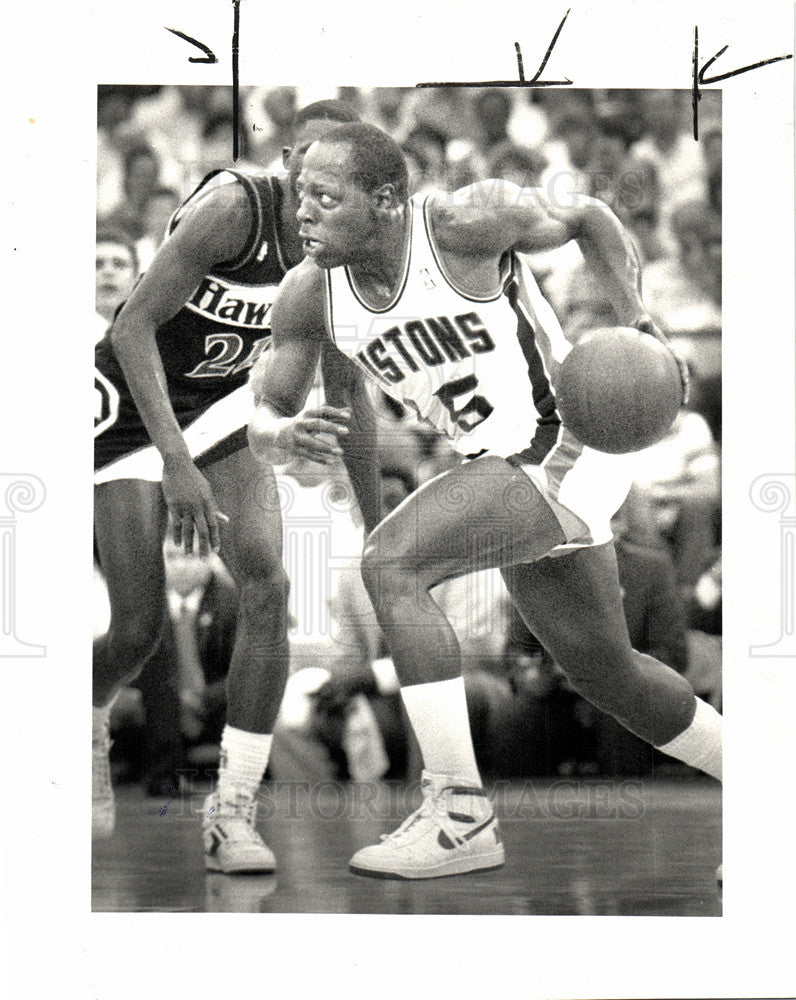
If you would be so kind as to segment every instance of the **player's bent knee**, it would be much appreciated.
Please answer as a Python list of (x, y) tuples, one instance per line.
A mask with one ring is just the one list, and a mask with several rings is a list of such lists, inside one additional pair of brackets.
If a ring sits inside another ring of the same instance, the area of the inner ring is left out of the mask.
[(418, 575), (416, 571), (402, 565), (396, 558), (392, 558), (377, 544), (369, 542), (366, 546), (361, 559), (361, 571), (363, 582), (372, 602), (387, 606), (407, 595), (415, 593), (418, 585)]
[(145, 664), (156, 652), (163, 638), (164, 620), (162, 616), (143, 616), (123, 622), (112, 622), (108, 634), (109, 661), (118, 665), (120, 671), (126, 667), (124, 675), (119, 680), (128, 683), (135, 679)]
[(243, 616), (282, 614), (287, 607), (290, 590), (290, 581), (283, 567), (280, 564), (261, 574), (249, 575), (240, 583), (240, 608)]

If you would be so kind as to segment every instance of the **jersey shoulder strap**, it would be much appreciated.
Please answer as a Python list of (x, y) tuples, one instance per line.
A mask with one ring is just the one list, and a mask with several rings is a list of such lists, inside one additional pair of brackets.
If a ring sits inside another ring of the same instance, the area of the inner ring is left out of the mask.
[[(279, 242), (277, 220), (281, 193), (273, 178), (266, 174), (247, 173), (231, 169), (218, 169), (208, 172), (173, 215), (168, 227), (168, 234), (173, 233), (188, 206), (225, 184), (239, 183), (248, 197), (250, 216), (250, 227), (243, 245), (236, 257), (216, 263), (212, 271), (220, 276), (231, 276), (257, 261), (264, 246), (274, 248), (281, 259), (281, 247)], [(286, 272), (285, 262), (280, 259), (281, 270)]]

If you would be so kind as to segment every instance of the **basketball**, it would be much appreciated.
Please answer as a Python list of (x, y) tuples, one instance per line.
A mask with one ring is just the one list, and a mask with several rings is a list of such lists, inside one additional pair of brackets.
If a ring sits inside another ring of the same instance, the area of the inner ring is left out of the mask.
[(557, 404), (564, 424), (583, 444), (602, 452), (622, 454), (640, 450), (660, 440), (671, 426), (682, 403), (682, 387), (677, 363), (671, 352), (655, 338), (627, 326), (590, 331), (573, 347), (562, 364), (556, 391)]

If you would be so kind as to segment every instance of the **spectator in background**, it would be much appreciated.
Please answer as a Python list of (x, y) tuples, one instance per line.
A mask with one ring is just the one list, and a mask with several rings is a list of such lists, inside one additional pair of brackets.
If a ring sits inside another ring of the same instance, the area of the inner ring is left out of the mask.
[(644, 300), (653, 319), (669, 337), (671, 345), (692, 367), (696, 380), (692, 406), (698, 405), (709, 421), (716, 437), (720, 439), (721, 361), (722, 226), (720, 216), (703, 198), (679, 203), (671, 213), (671, 227), (675, 240), (674, 252), (646, 266), (642, 273)]
[(655, 259), (663, 253), (657, 234), (660, 210), (660, 191), (656, 168), (652, 163), (631, 153), (627, 141), (620, 124), (605, 123), (594, 142), (586, 170), (589, 176), (589, 189), (587, 193), (604, 201), (611, 207), (630, 232), (642, 261)]
[[(230, 108), (225, 108), (206, 118), (201, 134), (199, 158), (199, 166), (203, 175), (227, 166), (233, 139), (233, 118)], [(239, 161), (236, 166), (248, 169), (253, 165), (248, 161), (249, 142), (249, 131), (241, 130), (239, 134)]]
[(129, 149), (124, 158), (123, 200), (104, 221), (129, 232), (136, 240), (141, 239), (145, 231), (145, 216), (147, 204), (150, 198), (160, 185), (160, 161), (153, 149), (146, 145), (139, 145)]
[(168, 224), (174, 212), (178, 207), (181, 201), (179, 194), (173, 187), (159, 186), (152, 193), (146, 203), (143, 219), (143, 236), (138, 240), (136, 245), (142, 271), (146, 270), (151, 262), (158, 248), (166, 236)]
[[(640, 92), (645, 126), (644, 134), (631, 148), (632, 153), (639, 158), (649, 161), (656, 170), (661, 190), (661, 213), (659, 235), (665, 253), (674, 250), (674, 238), (670, 226), (671, 213), (677, 202), (689, 199), (704, 199), (707, 193), (706, 174), (701, 143), (694, 142), (691, 121), (690, 96), (689, 91), (679, 91), (648, 89)], [(718, 117), (720, 93), (707, 90), (701, 96), (700, 117), (704, 127)]]
[(295, 87), (275, 87), (271, 88), (254, 88), (250, 93), (246, 118), (252, 123), (245, 129), (249, 142), (249, 154), (252, 159), (265, 166), (270, 173), (278, 174), (284, 172), (283, 157), (283, 149), (293, 145), (293, 122), (297, 109), (297, 91)]
[(496, 147), (488, 157), (486, 164), (486, 176), (500, 178), (516, 184), (521, 187), (539, 187), (541, 175), (548, 162), (539, 151), (521, 146), (509, 140)]
[(392, 135), (400, 136), (403, 122), (402, 116), (408, 91), (406, 88), (392, 87), (380, 87), (373, 89), (369, 97), (370, 107), (363, 114), (363, 118), (371, 121)]
[[(659, 190), (655, 171), (651, 164), (631, 154), (622, 133), (613, 124), (602, 131), (593, 122), (587, 126), (576, 141), (576, 121), (582, 124), (586, 113), (582, 112), (568, 120), (572, 128), (567, 138), (579, 166), (577, 174), (571, 175), (575, 187), (567, 197), (574, 199), (580, 194), (596, 197), (608, 204), (627, 228), (640, 259), (644, 261), (660, 256), (661, 248), (657, 236), (659, 212)], [(546, 292), (557, 311), (566, 335), (574, 340), (587, 329), (615, 324), (615, 314), (602, 283), (586, 264), (576, 247), (570, 246), (554, 254), (548, 254), (537, 264)], [(588, 145), (582, 145), (579, 140), (588, 136)], [(559, 194), (563, 190), (563, 181), (559, 181)]]
[(549, 165), (541, 180), (547, 194), (555, 203), (565, 205), (572, 204), (573, 193), (588, 194), (589, 182), (587, 170), (593, 146), (598, 134), (596, 115), (589, 99), (581, 91), (575, 100), (568, 103), (553, 102), (548, 116), (549, 132), (543, 150)]
[(123, 198), (124, 158), (125, 145), (123, 135), (134, 105), (134, 89), (126, 86), (100, 86), (98, 90), (97, 167), (97, 214), (100, 218), (109, 215), (117, 206)]
[(132, 290), (140, 270), (138, 254), (134, 240), (125, 232), (107, 227), (102, 227), (97, 230), (96, 248), (95, 309), (96, 313), (95, 334), (95, 342), (101, 339), (107, 330), (118, 308), (127, 298)]
[[(219, 745), (226, 715), (226, 680), (236, 636), (238, 595), (236, 586), (221, 560), (215, 555), (205, 558), (186, 552), (168, 539), (164, 547), (168, 602), (175, 655), (181, 711), (181, 728), (191, 762), (217, 762)], [(204, 747), (203, 755), (199, 757), (190, 749)]]
[(722, 209), (722, 176), (723, 144), (722, 127), (720, 121), (710, 121), (700, 129), (700, 141), (707, 177), (707, 194), (709, 207), (720, 216)]
[(402, 148), (410, 159), (409, 182), (413, 193), (435, 190), (446, 185), (446, 159), (447, 141), (445, 135), (430, 125), (417, 125), (411, 130), (403, 141)]
[(503, 89), (487, 88), (475, 92), (472, 100), (475, 125), (472, 136), (472, 145), (483, 161), (499, 146), (511, 142), (509, 126), (513, 113), (514, 102), (511, 93)]
[(595, 113), (603, 130), (621, 136), (626, 146), (638, 141), (645, 133), (647, 126), (644, 110), (644, 91), (630, 88), (600, 89), (594, 91), (593, 96)]
[(698, 579), (710, 568), (717, 556), (717, 526), (720, 508), (721, 490), (719, 451), (708, 424), (703, 415), (683, 407), (666, 436), (654, 445), (634, 455), (634, 481), (650, 506), (653, 520), (661, 538), (669, 545), (676, 569), (678, 587), (683, 601), (690, 605)]

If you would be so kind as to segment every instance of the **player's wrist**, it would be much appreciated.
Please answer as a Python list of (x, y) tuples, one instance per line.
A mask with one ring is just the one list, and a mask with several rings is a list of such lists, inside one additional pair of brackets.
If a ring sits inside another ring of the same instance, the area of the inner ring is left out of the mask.
[(163, 460), (164, 470), (172, 473), (177, 472), (184, 471), (194, 466), (194, 462), (183, 441), (180, 446), (162, 450), (161, 454)]
[(272, 408), (266, 405), (261, 405), (257, 409), (248, 427), (247, 435), (250, 448), (256, 457), (271, 464), (283, 464), (290, 459), (290, 435), (294, 419), (277, 414)]

